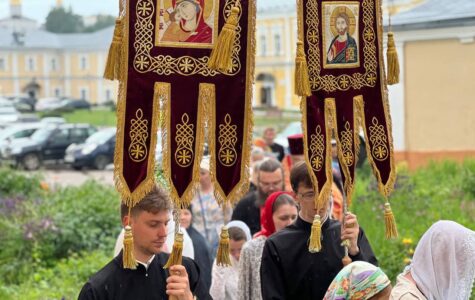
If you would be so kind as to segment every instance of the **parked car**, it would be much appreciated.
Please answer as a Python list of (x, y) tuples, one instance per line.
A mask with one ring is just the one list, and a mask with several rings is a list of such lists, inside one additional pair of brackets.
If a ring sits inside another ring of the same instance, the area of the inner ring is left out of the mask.
[(48, 98), (40, 98), (37, 102), (35, 106), (35, 110), (39, 112), (42, 112), (49, 111), (58, 105), (61, 101), (61, 99), (55, 97), (52, 97)]
[(66, 120), (62, 117), (45, 117), (41, 119), (40, 122), (44, 123), (53, 124), (62, 124), (66, 123)]
[(21, 114), (17, 111), (13, 104), (13, 103), (8, 100), (1, 98), (0, 99), (0, 123), (10, 123), (15, 122), (19, 119)]
[(16, 109), (21, 112), (33, 112), (35, 111), (35, 107), (37, 100), (34, 98), (26, 96), (11, 96), (13, 97), (9, 97)]
[(93, 134), (82, 144), (72, 144), (66, 149), (66, 153), (64, 158), (64, 162), (71, 165), (74, 169), (78, 170), (84, 167), (92, 167), (99, 170), (105, 169), (107, 165), (113, 162), (116, 137), (116, 128), (108, 128), (98, 131)]
[(45, 126), (45, 124), (39, 123), (17, 123), (6, 128), (0, 131), (0, 148), (5, 146), (15, 140), (20, 138), (24, 138), (29, 137), (35, 132), (39, 129)]
[(97, 131), (96, 128), (88, 124), (63, 124), (59, 125), (50, 125), (44, 128), (38, 130), (28, 138), (18, 139), (0, 150), (2, 160), (8, 164), (18, 167), (22, 167), (28, 170), (36, 170), (45, 162), (57, 162), (62, 161), (65, 155), (66, 148), (73, 143), (82, 143), (91, 135)]

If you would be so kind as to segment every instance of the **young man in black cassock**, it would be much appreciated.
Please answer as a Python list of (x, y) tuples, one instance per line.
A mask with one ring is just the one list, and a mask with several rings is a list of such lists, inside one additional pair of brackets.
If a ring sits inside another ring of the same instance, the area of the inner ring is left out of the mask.
[[(305, 162), (300, 162), (291, 171), (291, 182), (292, 188), (296, 194), (296, 199), (300, 206), (299, 215), (295, 223), (289, 226), (267, 239), (263, 252), (261, 266), (261, 281), (262, 295), (264, 300), (290, 299), (288, 300), (322, 299), (331, 282), (343, 266), (344, 248), (341, 244), (343, 240), (348, 239), (350, 243), (349, 256), (354, 261), (361, 260), (377, 265), (377, 260), (363, 231), (359, 226), (355, 215), (348, 213), (345, 218), (345, 228), (337, 221), (329, 218), (330, 204), (328, 200), (324, 208), (317, 212), (314, 208), (314, 200), (316, 196)], [(309, 241), (313, 219), (317, 213), (322, 217), (322, 249), (316, 253), (309, 253)]]
[(137, 261), (137, 269), (124, 269), (123, 264), (123, 251), (102, 269), (94, 275), (90, 279), (83, 287), (78, 298), (80, 300), (99, 299), (103, 300), (110, 299), (118, 300), (135, 299), (147, 300), (156, 299), (166, 299), (173, 294), (178, 300), (193, 300), (194, 295), (199, 299), (211, 299), (208, 293), (203, 287), (199, 268), (193, 260), (183, 257), (183, 265), (175, 265), (166, 270), (164, 268), (169, 256), (161, 251), (167, 237), (167, 225), (170, 220), (169, 213), (171, 206), (168, 196), (163, 190), (155, 188), (131, 209), (130, 219), (129, 223), (128, 207), (122, 204), (121, 211), (123, 225), (129, 224), (133, 234), (134, 255)]

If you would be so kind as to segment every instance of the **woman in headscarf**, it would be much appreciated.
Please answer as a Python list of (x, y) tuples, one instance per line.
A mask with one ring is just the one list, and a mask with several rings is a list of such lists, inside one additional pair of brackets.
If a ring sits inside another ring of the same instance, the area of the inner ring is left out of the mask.
[(272, 194), (268, 197), (261, 215), (261, 230), (254, 235), (255, 239), (247, 243), (243, 249), (241, 254), (241, 258), (239, 262), (239, 276), (238, 291), (240, 300), (257, 300), (262, 299), (260, 279), (260, 268), (262, 252), (266, 239), (275, 232), (279, 231), (294, 221), (297, 217), (297, 209), (296, 204), (290, 193), (280, 191)]
[(324, 300), (365, 300), (369, 299), (374, 300), (385, 300), (389, 299), (391, 288), (391, 284), (389, 279), (385, 273), (378, 267), (363, 261), (355, 261), (344, 267), (337, 275), (330, 285), (324, 297)]
[(231, 264), (231, 267), (218, 266), (215, 259), (213, 266), (212, 273), (212, 280), (210, 294), (213, 299), (228, 300), (233, 300), (237, 299), (238, 291), (238, 283), (239, 271), (238, 264), (240, 259), (242, 247), (246, 242), (251, 240), (251, 235), (249, 227), (243, 221), (231, 221), (226, 225), (229, 233), (229, 240)]
[(438, 221), (430, 227), (428, 231), (423, 235), (417, 246), (411, 263), (397, 279), (397, 283), (391, 294), (391, 300), (397, 300), (402, 299), (406, 300), (416, 299), (443, 300), (447, 299), (462, 300), (468, 300), (470, 297), (475, 276), (475, 232), (453, 221)]
[(193, 43), (212, 43), (212, 36), (213, 32), (210, 26), (205, 22), (204, 15), (204, 10), (205, 0), (172, 0), (173, 7), (173, 11), (169, 13), (170, 23), (163, 36), (161, 39), (163, 41)]

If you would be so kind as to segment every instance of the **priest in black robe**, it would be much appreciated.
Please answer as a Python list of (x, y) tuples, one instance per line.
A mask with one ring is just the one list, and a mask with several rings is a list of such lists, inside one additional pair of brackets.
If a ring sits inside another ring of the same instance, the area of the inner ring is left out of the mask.
[[(315, 192), (314, 192), (306, 164), (302, 162), (294, 166), (291, 172), (291, 182), (292, 188), (296, 194), (296, 199), (300, 206), (299, 216), (295, 223), (268, 238), (263, 251), (261, 265), (261, 283), (263, 300), (293, 299), (303, 300), (308, 299), (322, 299), (327, 289), (334, 278), (343, 267), (344, 248), (341, 244), (343, 240), (349, 240), (350, 244), (349, 251), (349, 257), (354, 261), (361, 260), (377, 265), (377, 261), (363, 230), (358, 224), (356, 216), (350, 213), (345, 216), (345, 229), (339, 221), (328, 219), (331, 203), (327, 203), (320, 211), (316, 211), (314, 207)], [(318, 213), (322, 218), (322, 238), (321, 242), (322, 248), (319, 252), (309, 253), (309, 241), (313, 218)]]
[(212, 299), (204, 287), (199, 268), (193, 260), (183, 257), (182, 265), (175, 265), (165, 270), (164, 267), (167, 262), (169, 255), (162, 252), (167, 235), (167, 225), (170, 220), (169, 213), (172, 205), (168, 195), (161, 188), (156, 187), (129, 211), (126, 205), (122, 204), (121, 211), (122, 221), (124, 225), (130, 226), (133, 236), (133, 253), (136, 260), (136, 266), (130, 266), (124, 269), (123, 258), (123, 251), (90, 279), (83, 287), (78, 298), (80, 300), (98, 299), (103, 300), (120, 300), (139, 299), (143, 300), (154, 299), (167, 299), (171, 294), (179, 300), (206, 299)]

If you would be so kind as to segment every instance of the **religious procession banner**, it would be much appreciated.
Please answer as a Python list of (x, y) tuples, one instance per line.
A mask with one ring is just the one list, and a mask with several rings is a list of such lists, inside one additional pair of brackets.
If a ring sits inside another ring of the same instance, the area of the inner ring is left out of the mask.
[[(219, 201), (238, 200), (248, 187), (248, 177), (249, 151), (252, 128), (251, 96), (254, 73), (254, 59), (255, 1), (241, 0), (123, 0), (121, 6), (121, 18), (117, 22), (114, 38), (120, 45), (116, 55), (121, 60), (115, 71), (109, 71), (110, 77), (119, 79), (118, 126), (115, 159), (115, 183), (123, 198), (130, 206), (135, 204), (154, 186), (155, 154), (158, 127), (160, 127), (163, 151), (163, 169), (171, 191), (171, 195), (177, 207), (187, 207), (193, 196), (194, 189), (199, 182), (199, 166), (207, 139), (211, 155), (211, 173)], [(212, 50), (227, 43), (230, 50), (217, 60), (230, 56), (225, 67), (210, 61)]]
[[(306, 160), (319, 193), (315, 206), (322, 207), (323, 202), (330, 196), (332, 179), (331, 154), (331, 137), (337, 140), (338, 157), (343, 176), (346, 198), (351, 202), (355, 179), (355, 169), (359, 146), (359, 134), (362, 127), (364, 132), (368, 157), (378, 181), (379, 190), (386, 199), (387, 217), (392, 216), (387, 198), (392, 191), (395, 180), (395, 170), (386, 78), (383, 62), (381, 0), (340, 1), (308, 0), (298, 0), (298, 19), (299, 41), (296, 63), (296, 92), (302, 96), (301, 108), (303, 113), (303, 123)], [(393, 230), (391, 236), (398, 234)]]

